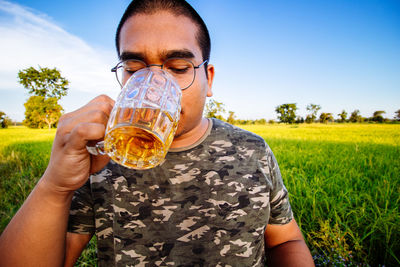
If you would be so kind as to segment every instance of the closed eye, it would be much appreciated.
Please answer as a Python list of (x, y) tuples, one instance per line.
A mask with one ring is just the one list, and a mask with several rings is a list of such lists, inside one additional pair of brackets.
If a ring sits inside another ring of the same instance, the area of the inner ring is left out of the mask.
[(138, 70), (128, 69), (124, 69), (125, 72), (129, 74), (132, 74), (136, 72)]
[(169, 67), (168, 70), (176, 74), (184, 74), (188, 72), (190, 68), (188, 67), (178, 68), (174, 67), (176, 68)]

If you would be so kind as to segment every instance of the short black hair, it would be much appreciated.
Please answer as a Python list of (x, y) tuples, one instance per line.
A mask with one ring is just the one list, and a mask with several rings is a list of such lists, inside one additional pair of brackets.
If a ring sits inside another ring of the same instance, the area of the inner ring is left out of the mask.
[[(196, 39), (201, 50), (202, 54), (203, 60), (209, 60), (211, 48), (211, 44), (210, 37), (208, 30), (204, 22), (200, 16), (190, 4), (183, 0), (133, 0), (129, 5), (125, 11), (122, 17), (118, 26), (115, 39), (117, 52), (120, 58), (120, 47), (119, 43), (120, 37), (120, 33), (123, 26), (127, 19), (137, 14), (152, 14), (158, 11), (168, 11), (175, 15), (182, 15), (188, 18), (197, 26), (198, 30), (196, 34)], [(207, 65), (205, 63), (205, 68)]]

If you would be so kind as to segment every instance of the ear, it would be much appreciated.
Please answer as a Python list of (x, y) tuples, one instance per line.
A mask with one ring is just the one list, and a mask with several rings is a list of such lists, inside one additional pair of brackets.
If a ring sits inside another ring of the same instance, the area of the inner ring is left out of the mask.
[(214, 67), (212, 64), (208, 64), (210, 65), (207, 65), (207, 76), (208, 74), (207, 83), (208, 86), (207, 91), (207, 97), (211, 97), (213, 94), (212, 89), (212, 85), (214, 77), (215, 72)]

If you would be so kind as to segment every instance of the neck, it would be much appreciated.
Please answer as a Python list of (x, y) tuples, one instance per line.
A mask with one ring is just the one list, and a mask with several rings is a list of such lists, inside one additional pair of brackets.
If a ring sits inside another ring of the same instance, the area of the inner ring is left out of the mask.
[(174, 138), (170, 148), (180, 148), (189, 146), (193, 144), (199, 140), (206, 132), (208, 128), (209, 120), (206, 118), (202, 118), (201, 122), (195, 127), (189, 131), (183, 134), (178, 137)]

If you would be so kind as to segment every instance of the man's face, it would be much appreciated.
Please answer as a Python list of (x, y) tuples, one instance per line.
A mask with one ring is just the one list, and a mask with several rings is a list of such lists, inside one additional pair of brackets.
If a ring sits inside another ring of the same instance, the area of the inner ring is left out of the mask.
[[(203, 62), (201, 50), (196, 40), (197, 27), (191, 20), (183, 16), (178, 16), (166, 11), (161, 11), (150, 15), (144, 14), (137, 14), (127, 20), (122, 27), (120, 35), (120, 47), (121, 59), (138, 59), (142, 60), (148, 64), (161, 64), (167, 59), (173, 57), (183, 57), (191, 61), (196, 66)], [(182, 111), (175, 138), (185, 134), (197, 126), (201, 122), (206, 96), (212, 96), (211, 86), (213, 75), (213, 67), (210, 65), (207, 70), (209, 74), (208, 80), (206, 74), (204, 67), (195, 70), (196, 74), (195, 80), (191, 86), (182, 92)]]

